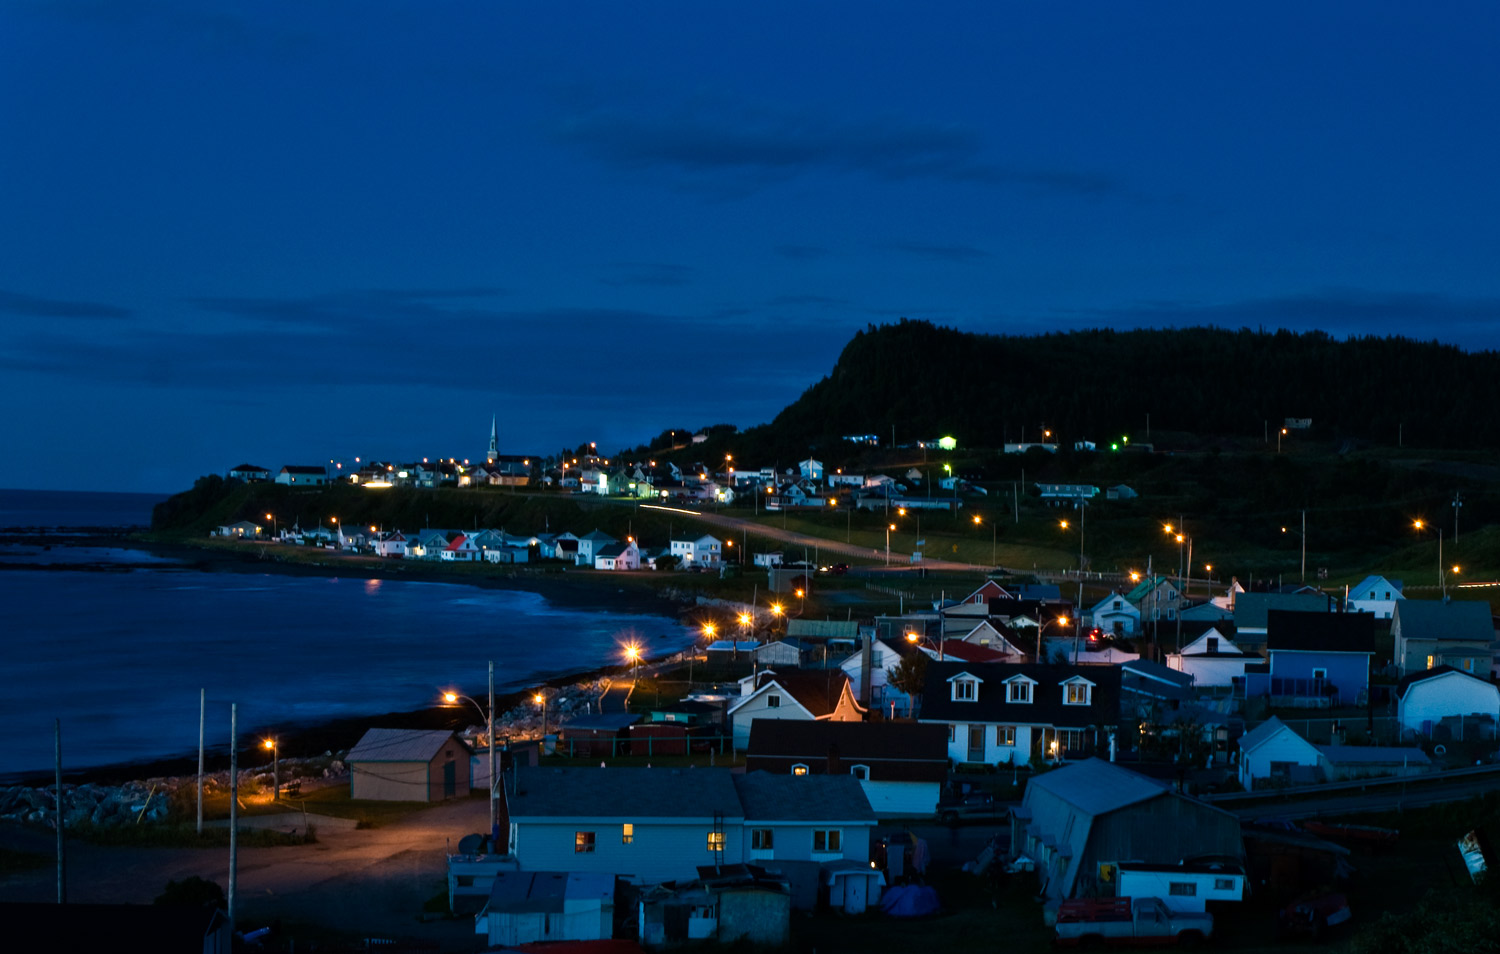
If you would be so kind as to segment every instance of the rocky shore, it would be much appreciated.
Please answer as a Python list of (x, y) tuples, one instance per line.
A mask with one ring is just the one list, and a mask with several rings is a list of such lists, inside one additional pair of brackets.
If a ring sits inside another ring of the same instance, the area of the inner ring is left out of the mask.
[[(87, 825), (100, 828), (190, 820), (196, 813), (197, 774), (180, 774), (109, 783), (92, 781), (62, 784), (62, 811), (65, 830)], [(16, 785), (0, 787), (0, 821), (53, 828), (56, 815), (56, 785)], [(546, 731), (554, 733), (573, 718), (591, 713), (611, 681), (606, 677), (594, 677), (570, 684), (539, 689), (546, 699)], [(346, 750), (330, 750), (309, 758), (282, 758), (278, 766), (281, 784), (300, 783), (303, 788), (347, 783)], [(500, 711), (495, 723), (498, 740), (521, 741), (541, 738), (543, 711), (529, 695), (508, 697), (509, 707)], [(271, 790), (274, 772), (268, 763), (238, 770), (240, 796)], [(221, 769), (204, 775), (204, 795), (219, 795), (230, 789), (230, 772)], [(484, 726), (470, 726), (459, 734), (481, 748), (485, 733)]]

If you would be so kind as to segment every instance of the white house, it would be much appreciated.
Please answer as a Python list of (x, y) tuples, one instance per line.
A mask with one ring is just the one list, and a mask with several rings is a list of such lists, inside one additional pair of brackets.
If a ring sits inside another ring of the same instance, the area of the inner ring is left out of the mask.
[(599, 551), (608, 546), (618, 543), (617, 539), (597, 529), (578, 539), (576, 562), (579, 566), (590, 567), (595, 565), (595, 557)]
[(617, 543), (604, 546), (594, 557), (594, 568), (601, 570), (638, 570), (640, 566), (640, 552), (635, 542), (631, 541), (623, 544)]
[(1389, 579), (1379, 575), (1370, 575), (1348, 590), (1347, 610), (1353, 612), (1368, 612), (1374, 614), (1377, 619), (1393, 619), (1396, 601), (1404, 599), (1402, 592), (1402, 581)]
[(897, 815), (932, 817), (949, 771), (944, 727), (892, 721), (795, 723), (775, 720), (756, 721), (746, 755), (746, 771), (798, 775), (849, 774), (858, 779), (869, 803), (882, 818)]
[(743, 750), (748, 745), (751, 723), (758, 719), (787, 719), (807, 721), (861, 721), (866, 711), (857, 701), (843, 672), (816, 671), (778, 672), (766, 670), (741, 680), (742, 696), (731, 704), (726, 714), (732, 725), (733, 744), (736, 750)]
[(1403, 675), (1447, 665), (1476, 675), (1487, 675), (1493, 668), (1492, 642), (1496, 638), (1489, 603), (1477, 600), (1456, 600), (1450, 601), (1402, 599), (1396, 605), (1391, 629), (1395, 647), (1394, 660)]
[(1396, 688), (1398, 721), (1404, 731), (1430, 738), (1438, 727), (1446, 728), (1451, 738), (1493, 738), (1500, 718), (1500, 686), (1447, 665), (1413, 673), (1399, 680)]
[(500, 871), (495, 876), (486, 905), (475, 918), (475, 933), (486, 935), (490, 946), (512, 948), (518, 945), (544, 942), (595, 941), (612, 937), (615, 884), (613, 874), (539, 871)]
[(447, 562), (478, 562), (481, 558), (481, 551), (472, 538), (464, 534), (460, 533), (443, 548), (440, 554), (440, 560)]
[(800, 474), (803, 478), (818, 482), (822, 481), (824, 477), (824, 465), (820, 461), (810, 458), (799, 462), (797, 466)]
[(1195, 686), (1233, 686), (1236, 680), (1243, 681), (1246, 666), (1263, 662), (1259, 655), (1244, 653), (1232, 640), (1222, 635), (1216, 628), (1211, 628), (1183, 648), (1180, 653), (1167, 654), (1167, 667), (1192, 676)]
[(848, 677), (852, 693), (858, 699), (868, 699), (878, 705), (883, 698), (889, 683), (889, 672), (900, 664), (902, 656), (879, 640), (872, 640), (870, 645), (871, 683), (866, 692), (862, 682), (862, 676), (865, 654), (863, 648), (846, 657), (840, 664), (839, 668)]
[(407, 548), (407, 538), (399, 531), (378, 533), (373, 542), (373, 549), (376, 555), (385, 558), (400, 558), (405, 557)]
[(1285, 784), (1297, 781), (1314, 782), (1318, 777), (1317, 771), (1323, 757), (1318, 749), (1295, 732), (1275, 715), (1265, 722), (1240, 737), (1239, 782), (1248, 791), (1269, 782)]
[(685, 567), (701, 566), (713, 568), (719, 566), (722, 561), (722, 541), (710, 535), (705, 535), (695, 538), (675, 538), (670, 541), (671, 554), (678, 558), (680, 566)]
[(275, 483), (292, 486), (320, 486), (328, 483), (327, 472), (323, 466), (314, 466), (286, 465), (281, 468), (275, 479)]
[(1118, 636), (1133, 636), (1139, 633), (1141, 628), (1141, 610), (1117, 590), (1113, 590), (1090, 610), (1092, 625), (1107, 634)]
[(250, 521), (239, 521), (232, 524), (219, 526), (215, 532), (217, 536), (239, 538), (255, 538), (261, 536), (262, 528), (258, 525)]
[[(959, 641), (992, 649), (1009, 656), (1020, 658), (1027, 656), (1026, 651), (1020, 648), (986, 618), (958, 637)], [(947, 634), (947, 624), (951, 622), (958, 623), (960, 629), (970, 621), (961, 619), (951, 619), (945, 615), (944, 621), (945, 639), (952, 639)]]

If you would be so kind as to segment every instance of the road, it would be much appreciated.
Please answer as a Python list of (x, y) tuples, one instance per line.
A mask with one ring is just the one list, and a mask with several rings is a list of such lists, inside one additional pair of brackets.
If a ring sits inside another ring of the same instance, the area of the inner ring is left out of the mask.
[[(438, 943), (446, 951), (473, 951), (481, 948), (470, 918), (422, 923), (422, 904), (446, 887), (446, 853), (463, 835), (487, 830), (488, 802), (476, 797), (433, 805), (386, 826), (367, 830), (321, 831), (316, 844), (270, 848), (249, 848), (240, 850), (237, 897), (239, 927), (247, 930), (280, 921), (309, 923), (340, 931), (357, 931), (365, 936), (416, 938)], [(71, 839), (68, 846), (68, 900), (89, 903), (150, 903), (169, 881), (197, 875), (227, 886), (228, 849), (102, 847)], [(56, 899), (55, 869), (50, 867), (0, 876), (0, 900), (48, 902)], [(48, 854), (54, 849), (51, 834), (5, 825), (0, 828), (0, 846)]]
[(1352, 791), (1287, 801), (1267, 799), (1244, 805), (1225, 802), (1217, 804), (1245, 821), (1267, 816), (1294, 819), (1402, 810), (1470, 799), (1496, 790), (1496, 779), (1492, 776), (1478, 776), (1470, 778), (1439, 783), (1418, 783), (1406, 785), (1390, 783), (1365, 792)]

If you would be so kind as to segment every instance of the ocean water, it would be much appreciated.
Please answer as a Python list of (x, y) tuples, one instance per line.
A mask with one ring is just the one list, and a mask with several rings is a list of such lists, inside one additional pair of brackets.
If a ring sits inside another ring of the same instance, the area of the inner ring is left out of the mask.
[[(241, 736), (346, 717), (422, 708), (436, 703), (440, 692), (453, 687), (476, 696), (485, 689), (487, 660), (495, 660), (497, 690), (526, 688), (555, 676), (622, 662), (621, 644), (638, 640), (652, 657), (689, 646), (693, 636), (672, 618), (577, 609), (552, 603), (536, 593), (440, 583), (205, 572), (168, 566), (102, 572), (71, 569), (66, 546), (41, 551), (24, 544), (0, 551), (0, 562), (54, 563), (57, 569), (0, 569), (0, 778), (47, 770), (53, 761), (53, 719), (62, 719), (64, 771), (196, 753), (200, 687), (208, 694), (207, 741), (215, 750), (227, 749), (230, 702), (239, 704)], [(85, 563), (143, 563), (141, 551), (95, 549)], [(65, 500), (51, 513), (101, 513)], [(59, 526), (39, 518), (18, 526)]]
[(0, 489), (0, 530), (48, 528), (121, 527), (149, 527), (152, 508), (168, 496), (157, 494)]

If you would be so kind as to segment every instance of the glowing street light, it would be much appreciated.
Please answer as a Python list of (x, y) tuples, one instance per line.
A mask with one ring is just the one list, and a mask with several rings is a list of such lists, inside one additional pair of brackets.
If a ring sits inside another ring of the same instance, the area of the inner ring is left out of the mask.
[(888, 567), (890, 564), (890, 533), (896, 529), (896, 525), (892, 523), (887, 525), (886, 534), (886, 557), (885, 562)]
[(280, 792), (279, 777), (279, 738), (274, 736), (263, 739), (263, 747), (272, 753), (273, 757), (273, 801), (279, 801)]
[(485, 724), (488, 752), (491, 839), (490, 850), (494, 852), (499, 843), (498, 780), (496, 768), (496, 747), (494, 717), (495, 712), (494, 689), (494, 661), (488, 663), (488, 711), (471, 697), (454, 691), (447, 691), (442, 694), (443, 702), (450, 706), (456, 705), (460, 700), (468, 701), (478, 711)]
[(542, 739), (545, 745), (547, 722), (546, 695), (541, 691), (537, 691), (532, 697), (532, 701), (541, 708), (542, 717), (541, 732)]
[[(1443, 527), (1437, 527), (1438, 537), (1437, 568), (1442, 597), (1446, 601), (1446, 576), (1444, 570), (1442, 554), (1443, 548)], [(1413, 527), (1420, 531), (1427, 528), (1427, 524), (1421, 519), (1413, 520)]]

